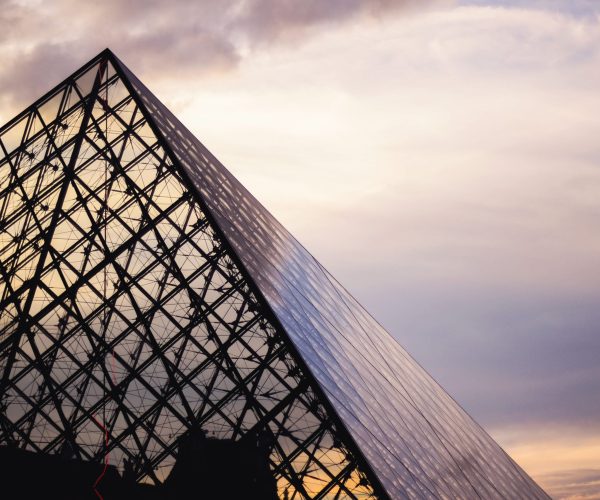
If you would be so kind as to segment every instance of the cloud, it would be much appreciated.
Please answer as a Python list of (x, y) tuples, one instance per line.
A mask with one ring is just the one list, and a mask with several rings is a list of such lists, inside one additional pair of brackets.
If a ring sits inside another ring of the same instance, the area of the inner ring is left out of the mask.
[(600, 500), (600, 469), (598, 469), (598, 458), (600, 451), (600, 436), (591, 434), (577, 425), (566, 426), (539, 425), (517, 426), (492, 434), (504, 446), (506, 451), (556, 500)]
[(12, 2), (5, 0), (0, 0), (0, 25), (2, 28), (0, 31), (0, 43), (4, 43), (17, 33), (17, 26), (23, 22), (23, 14), (25, 9), (19, 5), (13, 4)]
[(600, 500), (600, 470), (596, 469), (584, 469), (582, 470), (570, 470), (546, 474), (539, 477), (539, 481), (543, 484), (550, 495), (557, 500)]
[(302, 2), (298, 2), (291, 0), (254, 0), (243, 3), (232, 24), (235, 30), (239, 30), (252, 44), (269, 42), (275, 39), (294, 39), (313, 28), (329, 24), (337, 24), (359, 16), (366, 16), (375, 18), (393, 14), (400, 10), (409, 10), (429, 4), (438, 2), (420, 2), (416, 0), (333, 0), (325, 2), (318, 0), (309, 0)]
[(5, 54), (3, 68), (0, 74), (0, 90), (4, 98), (10, 97), (14, 101), (22, 103), (34, 96), (38, 97), (50, 89), (67, 76), (77, 65), (79, 61), (78, 53), (70, 53), (64, 44), (49, 43), (34, 47), (26, 53)]
[[(498, 7), (507, 7), (518, 8), (537, 9), (545, 11), (552, 11), (579, 16), (590, 16), (595, 17), (597, 14), (598, 5), (596, 0), (571, 0), (567, 2), (560, 0), (494, 0), (493, 4)], [(473, 5), (486, 6), (491, 4), (490, 0), (461, 0), (460, 3), (466, 5)]]
[[(378, 29), (377, 36), (357, 36), (367, 49), (347, 48), (354, 55), (348, 63), (328, 52), (326, 68), (313, 52), (296, 54), (303, 62), (294, 77), (320, 71), (318, 103), (302, 102), (302, 110), (285, 109), (280, 112), (308, 122), (312, 130), (292, 133), (296, 142), (310, 144), (305, 154), (287, 160), (278, 155), (276, 163), (292, 167), (281, 172), (286, 184), (299, 184), (300, 197), (295, 213), (290, 196), (280, 199), (274, 213), (294, 213), (289, 224), (301, 227), (300, 239), (325, 263), (423, 364), (485, 425), (497, 427), (512, 422), (590, 423), (600, 416), (600, 338), (597, 334), (599, 289), (600, 243), (596, 229), (600, 208), (600, 150), (597, 145), (600, 118), (589, 110), (598, 109), (600, 26), (597, 22), (535, 11), (485, 8), (459, 8)], [(281, 147), (291, 134), (286, 130), (269, 140)], [(330, 182), (324, 182), (319, 168), (330, 171)], [(327, 110), (328, 124), (313, 108)], [(280, 84), (289, 90), (292, 77)], [(312, 121), (301, 115), (312, 110)]]
[(133, 0), (127, 2), (112, 0), (85, 4), (74, 0), (60, 0), (49, 2), (4, 0), (0, 15), (0, 47), (3, 57), (0, 73), (0, 91), (3, 107), (14, 110), (30, 101), (108, 45), (125, 61), (132, 61), (142, 77), (151, 77), (155, 81), (213, 75), (234, 69), (248, 51), (293, 38), (296, 43), (315, 34), (318, 28), (331, 23), (340, 23), (363, 16), (377, 17), (415, 9), (417, 2), (420, 6), (437, 3), (433, 0), (421, 2), (414, 0), (347, 0), (298, 2), (275, 0), (239, 0), (235, 2), (217, 2), (206, 0), (192, 2), (180, 0), (170, 2)]
[(578, 425), (596, 434), (600, 411), (600, 338), (597, 334), (599, 289), (600, 241), (596, 227), (600, 211), (600, 150), (597, 143), (600, 75), (600, 25), (597, 20), (524, 9), (459, 7), (445, 11), (345, 29), (325, 30), (291, 52), (283, 45), (241, 67), (234, 81), (213, 83), (192, 96), (180, 115), (250, 189), (389, 330), (486, 429), (499, 429), (512, 423)]

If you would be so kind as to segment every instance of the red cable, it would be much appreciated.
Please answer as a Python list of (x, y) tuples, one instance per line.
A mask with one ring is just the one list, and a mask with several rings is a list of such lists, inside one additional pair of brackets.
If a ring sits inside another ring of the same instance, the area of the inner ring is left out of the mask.
[[(99, 492), (97, 489), (98, 484), (100, 483), (104, 476), (108, 468), (109, 464), (109, 454), (108, 452), (105, 454), (104, 467), (101, 473), (97, 478), (93, 485), (93, 490), (100, 500), (104, 500), (103, 496)], [(96, 424), (104, 430), (105, 434), (105, 445), (108, 450), (108, 432), (105, 426), (103, 425), (97, 420), (95, 415), (92, 415), (92, 418)]]
[[(103, 496), (100, 493), (97, 489), (98, 484), (99, 484), (105, 475), (109, 465), (110, 456), (108, 452), (109, 437), (107, 428), (97, 420), (95, 415), (92, 415), (92, 418), (97, 425), (102, 428), (105, 434), (105, 443), (106, 451), (104, 463), (104, 467), (100, 475), (96, 479), (93, 485), (93, 490), (100, 500), (104, 500)], [(115, 358), (114, 351), (112, 351), (111, 364), (111, 377), (113, 381), (113, 385), (116, 386), (115, 367)]]

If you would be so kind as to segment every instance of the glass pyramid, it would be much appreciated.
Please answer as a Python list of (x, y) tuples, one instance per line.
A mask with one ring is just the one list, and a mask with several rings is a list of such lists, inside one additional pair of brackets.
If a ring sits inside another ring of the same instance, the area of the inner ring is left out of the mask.
[(107, 49), (0, 129), (0, 446), (100, 463), (108, 460), (143, 483), (164, 484), (176, 463), (179, 438), (195, 428), (221, 440), (262, 439), (279, 498), (549, 498), (356, 301), (111, 52)]

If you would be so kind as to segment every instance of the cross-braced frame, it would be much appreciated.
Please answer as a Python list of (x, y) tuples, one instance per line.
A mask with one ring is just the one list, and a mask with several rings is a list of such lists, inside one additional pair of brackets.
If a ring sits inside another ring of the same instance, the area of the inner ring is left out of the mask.
[(138, 481), (161, 483), (174, 465), (178, 437), (194, 428), (201, 428), (214, 437), (237, 440), (254, 436), (269, 442), (269, 462), (281, 498), (374, 498), (373, 480), (351, 439), (206, 210), (130, 88), (108, 53), (104, 53), (0, 130), (0, 444), (101, 462), (108, 453), (114, 464), (132, 463)]

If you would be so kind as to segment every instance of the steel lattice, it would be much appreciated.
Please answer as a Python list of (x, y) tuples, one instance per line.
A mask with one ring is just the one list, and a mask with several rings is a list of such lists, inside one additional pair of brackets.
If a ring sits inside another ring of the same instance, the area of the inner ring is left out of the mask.
[[(238, 439), (253, 433), (268, 434), (271, 445), (270, 464), (281, 498), (373, 498), (374, 490), (351, 440), (270, 313), (209, 218), (160, 137), (156, 135), (139, 102), (108, 53), (104, 53), (0, 130), (0, 364), (1, 372), (0, 443), (51, 454), (65, 454), (100, 463), (108, 452), (113, 463), (132, 462), (138, 481), (162, 482), (174, 464), (176, 438), (195, 425), (220, 438)], [(108, 448), (103, 444), (107, 428)]]
[(268, 461), (281, 498), (423, 498), (548, 499), (544, 491), (509, 457), (314, 258), (108, 49), (0, 129), (0, 444), (99, 463), (109, 453), (113, 463), (126, 464), (138, 481), (160, 483), (174, 467), (178, 438), (202, 429), (215, 436), (239, 442), (254, 438), (268, 447)]

